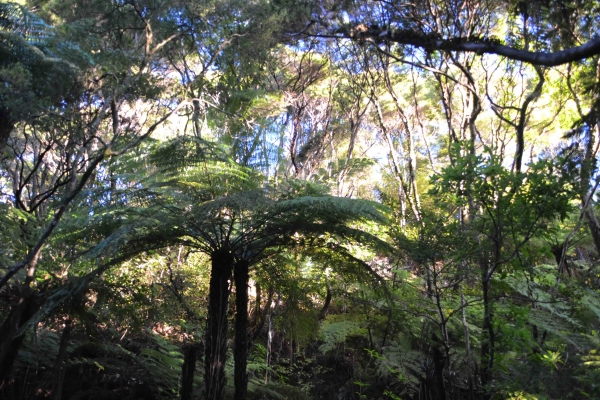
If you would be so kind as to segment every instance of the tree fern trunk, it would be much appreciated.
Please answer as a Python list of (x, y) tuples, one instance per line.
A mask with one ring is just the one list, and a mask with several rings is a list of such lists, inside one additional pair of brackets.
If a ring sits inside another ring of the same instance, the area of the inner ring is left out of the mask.
[(206, 334), (205, 365), (205, 400), (221, 400), (226, 382), (225, 372), (224, 370), (227, 352), (227, 317), (229, 294), (229, 280), (231, 276), (233, 265), (233, 256), (227, 251), (216, 251), (211, 256), (211, 276), (209, 288), (209, 304)]
[(188, 347), (184, 349), (184, 362), (182, 367), (181, 390), (181, 400), (191, 400), (192, 398), (193, 383), (195, 372), (197, 354), (199, 350), (199, 345), (196, 343), (191, 343)]
[[(446, 400), (447, 398), (444, 379), (444, 368), (446, 363), (446, 359), (442, 352), (438, 347), (438, 346), (434, 344), (433, 349), (433, 365), (435, 373), (435, 390), (436, 394), (435, 397), (440, 400)], [(439, 340), (435, 334), (434, 336), (434, 340)]]
[(235, 337), (234, 360), (235, 361), (234, 374), (235, 391), (234, 400), (246, 400), (248, 380), (247, 371), (248, 339), (248, 314), (247, 310), (248, 304), (248, 294), (249, 266), (246, 261), (240, 261), (235, 264), (234, 271), (234, 278), (236, 290), (236, 307), (235, 330)]

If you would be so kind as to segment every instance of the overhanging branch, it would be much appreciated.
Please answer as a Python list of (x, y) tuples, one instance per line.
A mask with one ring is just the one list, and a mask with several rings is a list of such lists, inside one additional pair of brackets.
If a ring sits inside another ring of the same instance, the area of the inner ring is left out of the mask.
[(555, 52), (537, 52), (524, 50), (504, 45), (492, 39), (440, 38), (436, 36), (421, 34), (411, 30), (388, 30), (375, 27), (370, 27), (362, 24), (353, 29), (345, 28), (339, 29), (330, 37), (337, 38), (345, 38), (358, 41), (371, 41), (375, 43), (394, 43), (413, 46), (431, 51), (444, 51), (473, 52), (479, 54), (495, 54), (514, 60), (526, 62), (535, 65), (552, 67), (588, 58), (600, 54), (600, 37), (596, 37), (582, 45)]

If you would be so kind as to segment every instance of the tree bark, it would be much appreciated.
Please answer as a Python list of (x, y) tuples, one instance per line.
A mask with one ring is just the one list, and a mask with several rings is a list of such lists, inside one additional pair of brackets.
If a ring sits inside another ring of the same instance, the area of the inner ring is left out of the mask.
[(525, 141), (524, 137), (525, 133), (525, 126), (528, 115), (527, 111), (530, 104), (536, 100), (541, 94), (543, 86), (545, 82), (545, 78), (542, 70), (539, 66), (535, 66), (535, 69), (538, 75), (539, 79), (534, 89), (526, 98), (523, 104), (519, 110), (519, 121), (516, 127), (516, 148), (514, 161), (515, 171), (519, 174), (521, 171), (523, 155), (525, 147)]
[(473, 371), (471, 357), (471, 351), (470, 336), (469, 329), (467, 324), (466, 313), (467, 302), (465, 301), (464, 294), (460, 294), (461, 303), (462, 319), (462, 323), (464, 330), (465, 350), (467, 362), (468, 374), (468, 396), (469, 400), (474, 400), (473, 379), (472, 373)]
[(184, 362), (182, 366), (181, 400), (192, 400), (193, 383), (195, 372), (196, 362), (199, 346), (197, 343), (191, 343), (184, 351)]
[(482, 283), (483, 295), (484, 316), (482, 329), (483, 337), (481, 344), (481, 375), (482, 383), (485, 385), (491, 382), (493, 369), (494, 358), (495, 338), (492, 321), (492, 305), (490, 304), (489, 291), (490, 289), (488, 280), (484, 278)]
[(39, 248), (33, 255), (31, 260), (28, 264), (27, 274), (23, 284), (19, 287), (20, 293), (9, 314), (0, 328), (0, 389), (3, 387), (12, 370), (13, 365), (25, 336), (23, 333), (16, 335), (20, 330), (34, 314), (39, 306), (35, 300), (36, 293), (31, 286), (35, 276), (35, 273), (40, 254)]
[(202, 128), (201, 129), (200, 118), (200, 102), (197, 98), (192, 101), (193, 111), (192, 119), (193, 121), (194, 133), (196, 137), (201, 138)]
[(69, 343), (72, 324), (72, 320), (68, 318), (65, 323), (65, 326), (62, 333), (58, 353), (55, 364), (54, 380), (52, 393), (55, 400), (61, 400), (64, 381), (66, 370), (66, 364), (68, 344)]
[[(445, 389), (444, 376), (443, 377), (444, 368), (446, 363), (446, 359), (443, 354), (438, 347), (434, 343), (433, 350), (433, 360), (435, 375), (435, 384), (436, 398), (440, 400), (445, 400), (447, 397)], [(436, 339), (435, 336), (434, 334), (434, 339)]]
[(235, 389), (234, 400), (245, 400), (247, 395), (248, 378), (247, 373), (248, 341), (248, 293), (249, 271), (249, 265), (247, 261), (242, 260), (235, 263), (234, 270), (234, 276), (236, 300), (235, 335), (234, 360), (235, 364), (234, 369), (234, 379)]
[(325, 301), (323, 306), (321, 310), (320, 311), (318, 319), (319, 321), (323, 320), (327, 316), (331, 302), (333, 294), (331, 286), (328, 281), (327, 283), (327, 289)]
[(6, 144), (9, 138), (11, 133), (15, 126), (15, 122), (11, 116), (9, 111), (5, 107), (0, 107), (0, 150), (2, 150)]
[(521, 61), (535, 65), (551, 67), (585, 59), (600, 54), (600, 38), (594, 38), (579, 46), (554, 52), (541, 52), (529, 51), (507, 46), (485, 38), (471, 40), (464, 38), (456, 38), (450, 37), (446, 38), (423, 34), (413, 30), (391, 29), (376, 27), (366, 27), (363, 23), (359, 29), (342, 28), (337, 30), (336, 37), (349, 39), (357, 41), (370, 41), (375, 44), (380, 43), (409, 45), (431, 51), (458, 52), (470, 52), (478, 54), (495, 54), (513, 60)]
[(582, 207), (585, 207), (584, 211), (584, 217), (586, 221), (592, 237), (596, 251), (600, 255), (600, 224), (594, 212), (593, 207), (589, 204), (585, 204), (589, 202), (588, 199), (589, 197), (593, 196), (593, 193), (588, 193), (583, 199), (582, 203)]
[(209, 287), (209, 299), (206, 335), (205, 362), (205, 400), (222, 400), (226, 379), (224, 370), (227, 353), (227, 331), (228, 327), (227, 320), (228, 303), (230, 291), (229, 286), (234, 260), (230, 252), (221, 250), (211, 254), (211, 275)]
[[(260, 314), (260, 318), (252, 333), (252, 340), (255, 341), (260, 334), (267, 320), (274, 294), (274, 288), (270, 286), (267, 299), (264, 309)], [(258, 304), (258, 310), (260, 313), (260, 304)]]
[(11, 311), (0, 329), (0, 389), (4, 386), (11, 373), (13, 365), (25, 336), (24, 334), (14, 336), (32, 316), (35, 312), (36, 306), (30, 288), (26, 288), (26, 294), (20, 297), (19, 302)]

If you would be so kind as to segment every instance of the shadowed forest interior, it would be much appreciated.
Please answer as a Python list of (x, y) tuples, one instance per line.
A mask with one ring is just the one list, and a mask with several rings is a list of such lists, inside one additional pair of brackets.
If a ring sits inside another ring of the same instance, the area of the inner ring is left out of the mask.
[(600, 399), (600, 223), (598, 149), (600, 145), (600, 1), (585, 0), (251, 0), (18, 0), (0, 3), (0, 398), (9, 400), (52, 399), (360, 400)]

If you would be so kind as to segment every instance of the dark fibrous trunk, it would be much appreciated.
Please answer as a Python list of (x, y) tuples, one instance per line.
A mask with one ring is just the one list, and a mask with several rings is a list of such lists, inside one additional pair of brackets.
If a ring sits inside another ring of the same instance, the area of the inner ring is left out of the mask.
[(442, 352), (438, 347), (434, 346), (433, 349), (433, 359), (435, 374), (435, 389), (437, 393), (437, 398), (442, 399), (446, 399), (446, 393), (443, 372), (445, 365), (445, 358)]
[(181, 400), (192, 400), (193, 383), (195, 372), (196, 363), (198, 351), (200, 346), (196, 343), (193, 343), (184, 348), (184, 362), (182, 366), (181, 391)]
[(211, 277), (209, 287), (209, 299), (206, 337), (205, 360), (205, 400), (221, 400), (226, 382), (225, 371), (225, 366), (227, 351), (227, 317), (229, 294), (229, 280), (231, 276), (233, 265), (233, 257), (229, 252), (221, 251), (212, 254)]
[(235, 391), (234, 400), (245, 400), (247, 393), (248, 378), (246, 370), (247, 366), (248, 348), (248, 294), (249, 266), (247, 262), (242, 260), (236, 263), (234, 269), (234, 277), (236, 292), (235, 338), (234, 359), (235, 364), (234, 371), (234, 375)]

